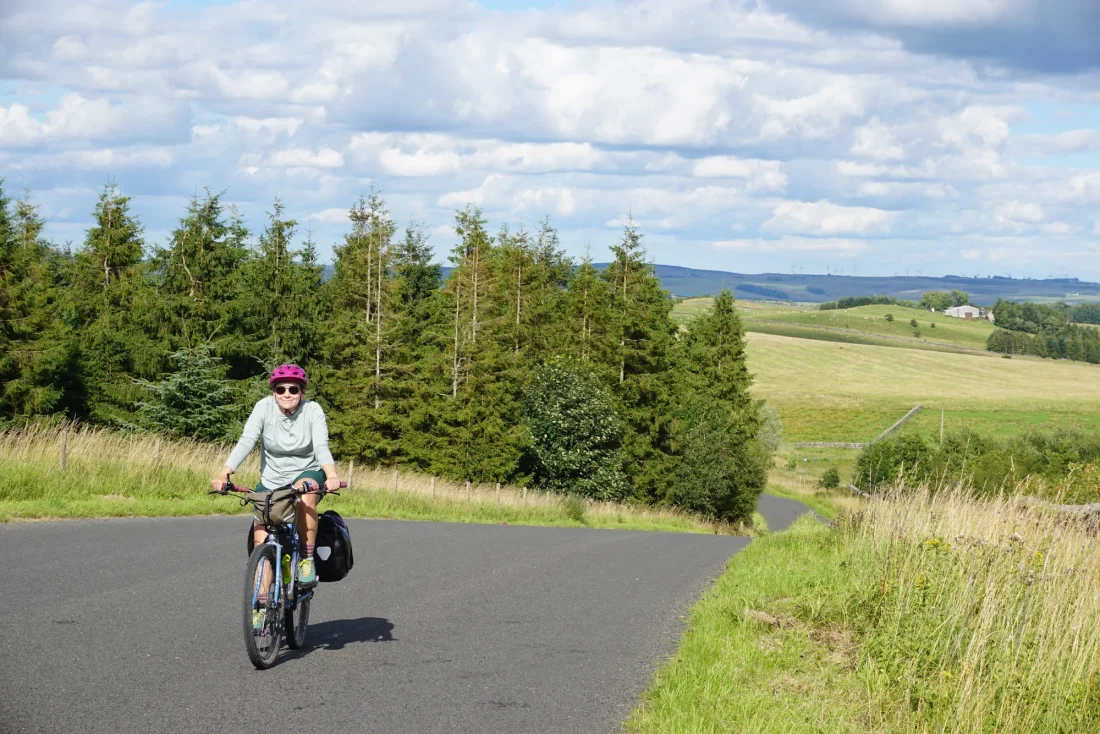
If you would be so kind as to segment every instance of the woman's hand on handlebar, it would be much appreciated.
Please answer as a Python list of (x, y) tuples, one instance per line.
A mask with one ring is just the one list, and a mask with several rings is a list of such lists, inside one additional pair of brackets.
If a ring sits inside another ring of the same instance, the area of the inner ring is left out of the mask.
[(226, 484), (229, 480), (229, 477), (234, 471), (228, 467), (224, 467), (221, 471), (212, 478), (210, 484), (214, 491), (223, 492)]
[(334, 476), (328, 476), (325, 481), (325, 490), (328, 492), (336, 492), (347, 484), (343, 482), (337, 476), (333, 475)]

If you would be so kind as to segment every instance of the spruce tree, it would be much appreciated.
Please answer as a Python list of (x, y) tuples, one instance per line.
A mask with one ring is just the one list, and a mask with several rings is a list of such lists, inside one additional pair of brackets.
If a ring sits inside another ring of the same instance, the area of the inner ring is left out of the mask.
[(439, 346), (434, 363), (428, 369), (427, 380), (436, 387), (436, 394), (446, 391), (419, 420), (415, 434), (409, 437), (414, 462), (458, 479), (501, 481), (515, 477), (524, 431), (520, 425), (516, 387), (503, 376), (514, 352), (514, 342), (506, 345), (500, 325), (505, 309), (492, 263), (496, 254), (480, 210), (470, 207), (457, 213), (455, 230), (460, 239), (450, 258), (455, 266), (436, 302), (433, 333)]
[(28, 196), (11, 207), (11, 202), (4, 194), (0, 180), (0, 418), (23, 418), (65, 408), (63, 397), (67, 384), (68, 356), (60, 340), (57, 301), (60, 291), (55, 280), (54, 252), (42, 237), (43, 221)]
[(710, 311), (693, 320), (679, 347), (678, 364), (680, 377), (690, 392), (706, 394), (725, 404), (730, 412), (745, 417), (747, 429), (754, 425), (754, 404), (750, 394), (752, 379), (747, 366), (744, 330), (731, 291), (724, 289), (715, 299)]
[(640, 230), (631, 222), (625, 226), (622, 240), (611, 248), (615, 257), (602, 276), (610, 287), (616, 346), (615, 359), (617, 370), (615, 389), (627, 428), (624, 444), (625, 466), (640, 499), (655, 502), (665, 497), (670, 487), (670, 471), (674, 463), (669, 444), (671, 424), (672, 393), (670, 381), (671, 355), (676, 327), (670, 316), (673, 304), (670, 295), (663, 289), (651, 266), (645, 262)]
[(309, 242), (303, 251), (297, 252), (292, 249), (292, 243), (297, 227), (297, 221), (284, 218), (285, 206), (277, 198), (256, 250), (244, 269), (244, 289), (241, 298), (243, 328), (246, 347), (256, 366), (255, 374), (261, 374), (284, 362), (306, 363), (318, 351), (320, 334), (322, 269), (316, 261), (316, 251)]
[(750, 515), (766, 482), (771, 456), (758, 437), (762, 420), (761, 403), (752, 399), (750, 392), (752, 377), (747, 368), (743, 326), (731, 293), (723, 288), (709, 312), (692, 321), (687, 333), (680, 341), (675, 352), (677, 399), (672, 444), (679, 461), (668, 501), (689, 510), (711, 515), (729, 521), (743, 521)]
[(142, 225), (129, 211), (130, 197), (122, 196), (114, 184), (108, 184), (100, 195), (93, 215), (94, 225), (87, 232), (83, 249), (76, 254), (74, 264), (74, 281), (67, 300), (71, 330), (68, 334), (78, 359), (80, 386), (83, 392), (81, 414), (95, 422), (131, 425), (134, 405), (143, 396), (134, 379), (154, 375), (158, 364), (158, 355), (138, 323), (138, 315), (144, 312), (152, 299), (150, 289), (146, 288), (142, 268), (144, 243)]
[(447, 321), (439, 292), (441, 267), (432, 263), (433, 253), (422, 226), (413, 222), (405, 230), (404, 238), (396, 244), (391, 262), (394, 276), (390, 362), (392, 374), (388, 404), (399, 435), (402, 461), (426, 469), (431, 465), (430, 457), (416, 447), (424, 445), (424, 429), (431, 425), (438, 406), (446, 394), (446, 381), (442, 360), (442, 340), (436, 338), (433, 325), (445, 332)]
[(237, 392), (225, 378), (224, 369), (215, 356), (211, 346), (204, 344), (192, 349), (177, 350), (169, 356), (169, 372), (157, 381), (138, 381), (151, 397), (138, 405), (138, 420), (145, 428), (177, 437), (185, 437), (208, 441), (225, 441), (237, 437), (241, 426), (237, 419), (239, 398)]
[(569, 278), (559, 319), (558, 343), (560, 351), (575, 358), (604, 380), (607, 385), (617, 384), (619, 374), (617, 320), (613, 311), (610, 285), (593, 265), (590, 255), (586, 255), (580, 266), (575, 269)]
[(203, 198), (193, 197), (188, 206), (187, 213), (173, 232), (168, 247), (157, 249), (152, 260), (153, 277), (157, 293), (151, 320), (154, 332), (165, 354), (179, 350), (194, 350), (203, 345), (210, 345), (215, 355), (228, 358), (238, 374), (249, 370), (250, 366), (242, 365), (240, 321), (234, 311), (242, 289), (243, 266), (248, 256), (246, 242), (247, 232), (239, 221), (230, 223), (220, 195), (207, 190)]
[(372, 463), (394, 463), (401, 455), (399, 426), (392, 402), (400, 375), (394, 366), (396, 317), (394, 310), (400, 299), (396, 295), (392, 263), (395, 226), (388, 216), (382, 199), (372, 191), (368, 199), (361, 197), (350, 210), (351, 230), (335, 248), (334, 276), (327, 285), (333, 307), (324, 332), (324, 364), (320, 389), (334, 410), (330, 422), (334, 438), (343, 452)]

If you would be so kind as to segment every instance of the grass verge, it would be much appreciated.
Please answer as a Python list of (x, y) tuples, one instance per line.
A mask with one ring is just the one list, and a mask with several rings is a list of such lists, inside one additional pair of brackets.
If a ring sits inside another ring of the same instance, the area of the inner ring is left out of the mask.
[[(128, 436), (100, 429), (75, 430), (31, 428), (20, 431), (0, 432), (0, 522), (41, 519), (172, 516), (248, 513), (235, 499), (206, 495), (210, 474), (223, 464), (228, 448), (188, 441), (171, 442), (151, 436)], [(353, 476), (353, 487), (338, 497), (325, 498), (324, 505), (350, 517), (481, 523), (566, 526), (752, 535), (752, 528), (720, 526), (683, 512), (608, 502), (587, 502), (513, 487), (457, 483), (412, 473), (358, 469)], [(238, 482), (251, 487), (258, 478), (258, 465), (253, 457), (238, 472)], [(352, 476), (351, 466), (340, 466), (342, 477)], [(67, 466), (61, 468), (62, 452)]]
[(1100, 610), (1100, 552), (1086, 527), (1012, 498), (974, 500), (960, 492), (928, 493), (920, 490), (870, 501), (861, 512), (844, 514), (828, 526), (804, 517), (787, 531), (758, 539), (736, 556), (693, 610), (679, 652), (661, 671), (626, 725), (629, 732), (969, 732), (1100, 731), (1100, 630), (1094, 622)]

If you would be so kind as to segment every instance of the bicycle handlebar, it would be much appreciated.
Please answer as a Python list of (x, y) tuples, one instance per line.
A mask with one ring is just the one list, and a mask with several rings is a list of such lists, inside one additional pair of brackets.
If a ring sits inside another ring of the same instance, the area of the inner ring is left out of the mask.
[[(235, 485), (227, 479), (221, 491), (213, 490), (208, 492), (208, 494), (225, 496), (230, 492), (245, 494), (253, 491), (246, 487), (239, 487)], [(296, 494), (300, 495), (313, 494), (332, 494), (339, 497), (338, 491), (334, 490), (327, 490), (323, 486), (316, 490), (310, 489), (305, 490), (294, 488)], [(341, 480), (339, 489), (347, 488), (347, 482)], [(304, 483), (306, 487), (313, 486), (311, 482), (308, 481)]]

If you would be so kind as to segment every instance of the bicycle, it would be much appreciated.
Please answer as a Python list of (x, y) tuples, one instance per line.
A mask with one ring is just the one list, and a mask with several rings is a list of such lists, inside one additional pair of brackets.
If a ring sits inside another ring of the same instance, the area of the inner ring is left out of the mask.
[[(324, 486), (314, 491), (312, 482), (305, 481), (301, 490), (289, 485), (263, 494), (268, 500), (277, 493), (287, 493), (292, 500), (287, 522), (272, 521), (268, 512), (260, 513), (266, 518), (264, 526), (268, 533), (264, 542), (256, 545), (251, 551), (247, 562), (243, 598), (243, 629), (248, 657), (257, 669), (269, 669), (276, 661), (284, 632), (289, 649), (298, 649), (304, 645), (310, 605), (316, 587), (299, 588), (296, 570), (301, 556), (302, 546), (296, 527), (297, 508), (302, 496), (311, 494), (340, 496), (338, 492), (326, 490)], [(235, 486), (228, 477), (221, 491), (207, 492), (224, 496), (231, 492), (247, 495), (252, 492), (249, 488)], [(259, 503), (260, 497), (241, 497), (241, 505)], [(257, 628), (255, 614), (263, 611), (262, 623)], [(346, 488), (346, 482), (340, 482), (340, 488)]]

